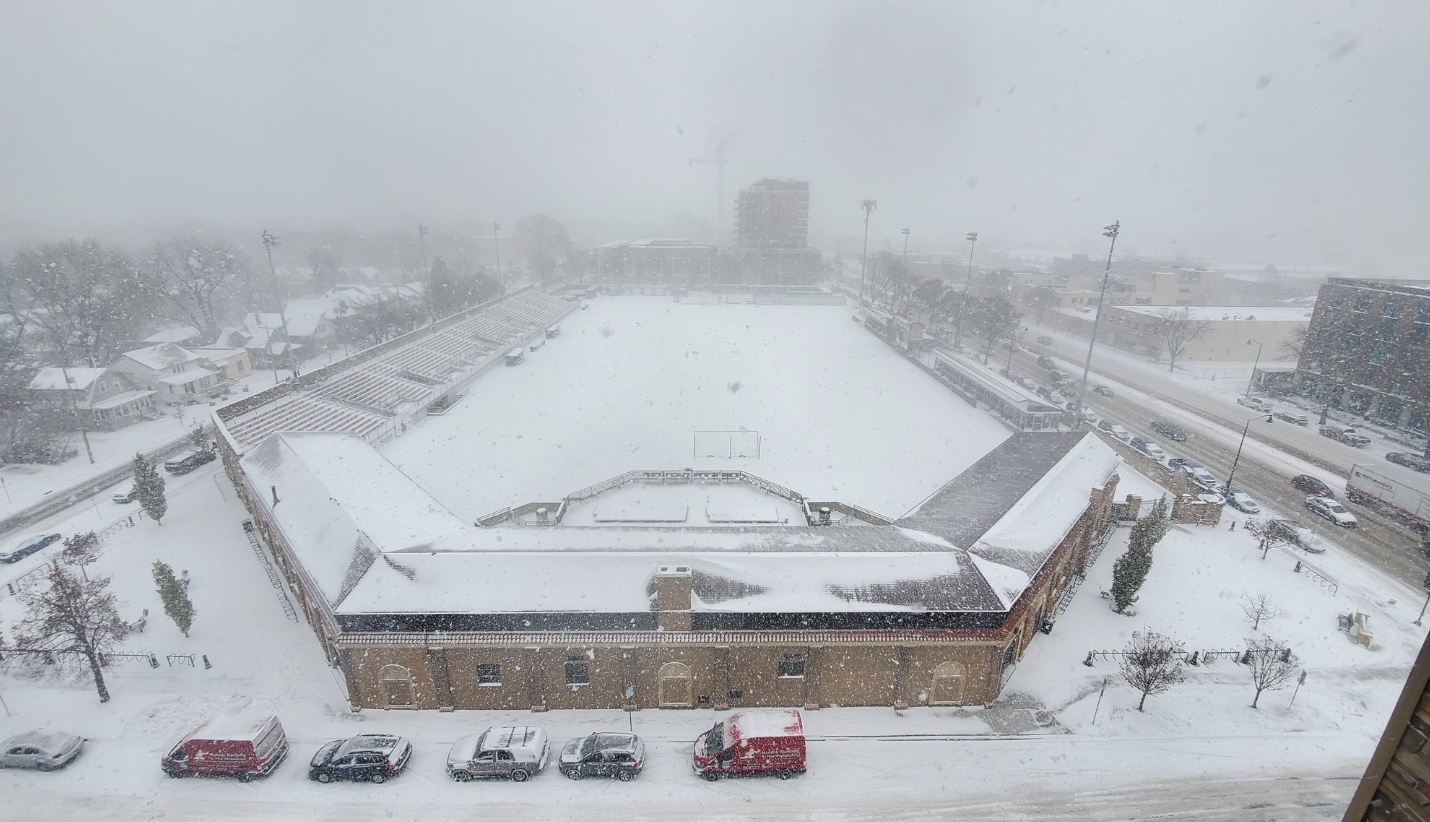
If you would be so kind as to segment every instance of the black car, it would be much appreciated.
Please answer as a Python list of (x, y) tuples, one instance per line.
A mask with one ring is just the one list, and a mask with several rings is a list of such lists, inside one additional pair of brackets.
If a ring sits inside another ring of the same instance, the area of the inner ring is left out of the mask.
[(624, 781), (630, 781), (639, 775), (643, 766), (645, 749), (640, 739), (633, 734), (603, 732), (569, 740), (563, 748), (559, 758), (559, 770), (570, 779), (578, 780), (588, 776), (612, 777)]
[(1394, 452), (1386, 454), (1386, 459), (1391, 462), (1411, 469), (1421, 473), (1430, 473), (1430, 459), (1421, 456), (1416, 454), (1404, 452)]
[(1187, 440), (1187, 435), (1186, 431), (1173, 423), (1159, 419), (1155, 419), (1150, 422), (1149, 427), (1155, 432), (1171, 441), (1179, 442), (1183, 442)]
[(1056, 370), (1056, 363), (1052, 358), (1046, 355), (1041, 355), (1036, 360), (1037, 364), (1041, 367), (1048, 370)]
[(188, 473), (196, 469), (200, 466), (216, 459), (216, 449), (206, 449), (186, 452), (164, 463), (165, 470), (171, 474), (180, 475)]
[(1297, 490), (1307, 494), (1312, 494), (1334, 499), (1336, 494), (1326, 483), (1313, 476), (1303, 474), (1294, 476), (1290, 481), (1291, 486)]
[(1093, 386), (1092, 391), (1098, 395), (1111, 398), (1111, 397), (1115, 397), (1115, 392), (1109, 386), (1098, 384)]
[(341, 780), (354, 781), (368, 781), (379, 784), (401, 773), (409, 761), (412, 751), (411, 743), (399, 736), (380, 734), (363, 734), (344, 740), (329, 741), (319, 749), (310, 763), (309, 779), (324, 783)]

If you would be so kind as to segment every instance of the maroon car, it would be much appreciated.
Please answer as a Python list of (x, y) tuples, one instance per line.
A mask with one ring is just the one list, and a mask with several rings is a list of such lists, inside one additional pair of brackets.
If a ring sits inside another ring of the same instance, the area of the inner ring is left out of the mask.
[(1335, 499), (1335, 493), (1327, 484), (1314, 476), (1302, 474), (1292, 478), (1290, 483), (1295, 489), (1305, 493)]

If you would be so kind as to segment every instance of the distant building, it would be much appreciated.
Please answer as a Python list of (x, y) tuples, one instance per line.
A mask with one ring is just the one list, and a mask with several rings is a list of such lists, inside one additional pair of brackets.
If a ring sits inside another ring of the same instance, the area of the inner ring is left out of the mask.
[(808, 247), (809, 185), (807, 181), (767, 179), (757, 181), (739, 192), (736, 205), (735, 224), (736, 246), (744, 248), (802, 249)]
[(153, 346), (124, 353), (113, 365), (112, 369), (125, 373), (137, 386), (152, 391), (154, 402), (171, 405), (199, 402), (220, 394), (227, 388), (228, 380), (203, 356), (171, 343), (162, 343)]
[(140, 389), (130, 375), (116, 369), (104, 368), (70, 368), (46, 367), (38, 370), (27, 387), (38, 402), (68, 418), (72, 411), (89, 416), (88, 427), (92, 430), (114, 430), (139, 421), (156, 411), (153, 397), (156, 391)]
[[(1260, 358), (1263, 365), (1286, 356), (1295, 339), (1305, 330), (1313, 315), (1310, 308), (1271, 306), (1193, 306), (1109, 305), (1102, 310), (1097, 326), (1098, 341), (1135, 354), (1157, 358), (1164, 355), (1164, 342), (1160, 327), (1165, 315), (1179, 316), (1184, 309), (1190, 321), (1206, 325), (1179, 356), (1178, 360), (1249, 361), (1257, 358), (1257, 343), (1261, 343)], [(1045, 324), (1064, 332), (1088, 338), (1098, 315), (1095, 292), (1086, 304), (1048, 311)]]
[(595, 248), (596, 275), (603, 282), (630, 284), (697, 285), (709, 283), (715, 266), (716, 250), (714, 246), (694, 243), (681, 239), (639, 239), (608, 242)]
[(1297, 365), (1295, 389), (1300, 395), (1352, 413), (1421, 432), (1426, 431), (1430, 406), (1430, 281), (1333, 278), (1321, 288)]

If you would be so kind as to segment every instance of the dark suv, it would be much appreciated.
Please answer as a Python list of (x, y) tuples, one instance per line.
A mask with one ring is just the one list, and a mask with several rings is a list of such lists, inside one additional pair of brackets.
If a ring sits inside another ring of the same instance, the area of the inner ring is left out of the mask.
[(216, 451), (211, 449), (185, 452), (164, 463), (165, 470), (171, 474), (180, 475), (188, 473), (209, 462), (216, 458)]
[(1149, 427), (1155, 432), (1171, 441), (1179, 442), (1183, 442), (1187, 440), (1187, 432), (1175, 424), (1161, 419), (1156, 419), (1151, 421)]
[(334, 740), (323, 745), (314, 756), (310, 764), (309, 778), (324, 783), (341, 780), (354, 781), (364, 780), (379, 784), (400, 773), (408, 763), (412, 750), (410, 742), (399, 736), (379, 734), (363, 734), (344, 740)]
[(1402, 452), (1393, 452), (1386, 455), (1386, 459), (1393, 463), (1401, 465), (1421, 473), (1430, 473), (1430, 460), (1417, 454)]
[(574, 781), (589, 776), (613, 777), (622, 781), (630, 781), (638, 776), (643, 766), (645, 747), (636, 735), (626, 733), (594, 733), (584, 737), (570, 740), (563, 748), (559, 760), (559, 770)]

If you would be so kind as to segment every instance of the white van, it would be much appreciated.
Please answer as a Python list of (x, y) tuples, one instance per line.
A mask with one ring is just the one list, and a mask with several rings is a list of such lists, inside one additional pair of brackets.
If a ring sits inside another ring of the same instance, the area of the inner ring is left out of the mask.
[(1273, 413), (1273, 407), (1269, 401), (1259, 397), (1237, 397), (1236, 402), (1241, 405), (1265, 413)]

